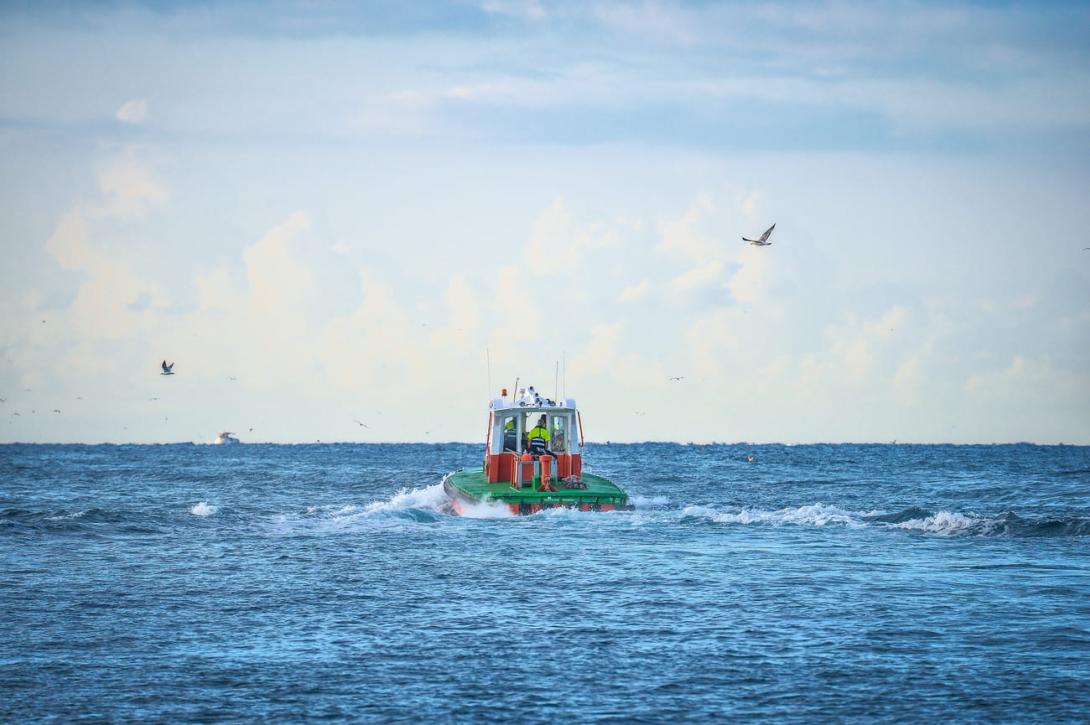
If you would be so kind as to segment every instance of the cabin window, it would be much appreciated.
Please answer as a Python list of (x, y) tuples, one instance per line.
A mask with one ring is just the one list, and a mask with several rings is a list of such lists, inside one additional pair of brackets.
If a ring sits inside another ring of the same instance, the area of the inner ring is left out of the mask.
[(536, 456), (545, 453), (549, 448), (551, 436), (547, 414), (539, 412), (528, 413), (526, 422), (527, 432), (524, 447)]
[(551, 443), (553, 452), (567, 452), (567, 416), (554, 416), (551, 420), (552, 431), (551, 434), (552, 439)]
[(503, 417), (503, 451), (519, 451), (518, 415), (509, 415)]

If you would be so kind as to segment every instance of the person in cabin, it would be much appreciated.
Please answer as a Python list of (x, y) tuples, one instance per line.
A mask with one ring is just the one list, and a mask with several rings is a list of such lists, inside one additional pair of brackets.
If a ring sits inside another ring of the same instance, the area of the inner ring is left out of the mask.
[(517, 452), (517, 435), (515, 423), (515, 419), (512, 417), (505, 422), (503, 437), (503, 445), (504, 451), (510, 451)]
[(546, 415), (542, 414), (539, 418), (536, 426), (528, 432), (529, 450), (533, 455), (551, 454), (549, 448), (550, 438), (550, 434), (547, 427)]
[(564, 433), (561, 429), (555, 432), (552, 441), (552, 450), (557, 453), (562, 453), (566, 451), (566, 446)]

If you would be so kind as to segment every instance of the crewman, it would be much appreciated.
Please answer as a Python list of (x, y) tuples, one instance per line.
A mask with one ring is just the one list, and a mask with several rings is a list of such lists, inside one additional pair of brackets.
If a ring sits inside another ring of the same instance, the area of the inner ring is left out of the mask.
[(530, 449), (534, 454), (539, 455), (552, 452), (549, 450), (550, 434), (546, 426), (546, 415), (542, 414), (538, 420), (537, 425), (529, 431), (528, 436)]

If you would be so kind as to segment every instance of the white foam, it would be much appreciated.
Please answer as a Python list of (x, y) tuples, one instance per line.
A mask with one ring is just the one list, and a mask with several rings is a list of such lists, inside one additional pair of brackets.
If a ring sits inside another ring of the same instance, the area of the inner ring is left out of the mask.
[(941, 511), (924, 518), (912, 519), (894, 524), (892, 528), (923, 531), (929, 533), (948, 536), (970, 533), (986, 533), (993, 529), (997, 522), (994, 520), (974, 515), (955, 512)]
[(53, 521), (82, 518), (85, 514), (89, 513), (92, 509), (86, 509), (67, 514), (64, 514), (46, 517), (46, 520)]
[(190, 513), (197, 516), (209, 516), (216, 513), (218, 509), (216, 506), (210, 504), (205, 501), (200, 501), (189, 509)]
[(862, 519), (863, 513), (846, 510), (839, 507), (818, 503), (796, 507), (791, 507), (775, 510), (766, 510), (743, 508), (730, 512), (720, 512), (703, 507), (692, 506), (685, 509), (682, 515), (705, 518), (717, 523), (742, 524), (759, 524), (780, 525), (787, 524), (823, 526), (833, 524), (852, 526), (864, 526)]
[(472, 503), (460, 502), (460, 514), (463, 518), (480, 519), (492, 519), (513, 518), (515, 515), (507, 504), (499, 501), (485, 501), (487, 502)]
[(669, 503), (669, 499), (663, 496), (651, 496), (633, 495), (628, 498), (630, 503), (637, 508), (649, 508), (665, 506)]
[(377, 501), (370, 504), (364, 509), (364, 513), (372, 513), (418, 509), (437, 511), (444, 511), (448, 509), (449, 501), (441, 482), (431, 486), (409, 490), (401, 489), (389, 501)]
[(702, 506), (689, 506), (681, 511), (682, 517), (700, 518), (715, 523), (725, 524), (806, 525), (816, 526), (839, 525), (851, 528), (873, 527), (914, 531), (943, 536), (952, 536), (978, 534), (985, 535), (994, 533), (1001, 523), (1001, 519), (989, 518), (970, 513), (943, 511), (896, 523), (872, 520), (884, 513), (877, 511), (854, 511), (820, 503), (800, 506), (773, 510), (742, 508), (729, 511), (720, 511)]

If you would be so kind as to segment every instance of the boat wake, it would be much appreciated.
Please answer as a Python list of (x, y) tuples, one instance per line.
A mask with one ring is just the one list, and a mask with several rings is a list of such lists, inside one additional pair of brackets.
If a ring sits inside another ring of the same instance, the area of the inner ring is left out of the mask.
[(703, 506), (687, 506), (681, 512), (682, 521), (688, 523), (767, 525), (841, 526), (851, 528), (873, 527), (908, 531), (941, 536), (1090, 536), (1090, 519), (1076, 516), (1034, 519), (1021, 517), (1012, 512), (997, 516), (992, 516), (941, 510), (932, 512), (918, 507), (913, 507), (892, 513), (876, 511), (855, 511), (821, 503), (770, 510), (740, 507), (722, 511)]

